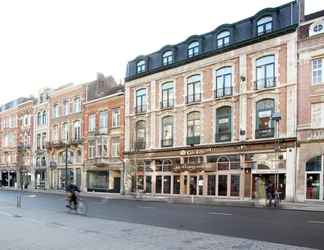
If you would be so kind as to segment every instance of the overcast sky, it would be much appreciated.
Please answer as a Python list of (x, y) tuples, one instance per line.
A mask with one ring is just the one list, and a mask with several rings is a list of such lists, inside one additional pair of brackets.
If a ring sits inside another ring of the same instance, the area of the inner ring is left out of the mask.
[[(259, 10), (268, 7), (274, 7), (289, 2), (285, 0), (248, 0), (244, 1), (232, 0), (221, 1), (211, 0), (152, 0), (117, 0), (113, 1), (103, 0), (5, 0), (0, 0), (0, 105), (20, 96), (27, 96), (37, 93), (38, 89), (44, 87), (57, 87), (68, 82), (81, 83), (96, 79), (96, 72), (113, 75), (117, 81), (124, 78), (127, 61), (134, 59), (138, 55), (153, 52), (168, 44), (174, 44), (182, 41), (191, 35), (204, 33), (212, 30), (223, 23), (231, 23), (255, 14)], [(324, 0), (306, 0), (306, 12), (310, 13), (324, 8)]]

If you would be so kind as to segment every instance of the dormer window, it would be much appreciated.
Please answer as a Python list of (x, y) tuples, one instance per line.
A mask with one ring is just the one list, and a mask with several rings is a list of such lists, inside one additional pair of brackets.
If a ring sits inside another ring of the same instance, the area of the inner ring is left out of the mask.
[(217, 36), (217, 48), (225, 47), (225, 46), (229, 45), (230, 41), (230, 32), (228, 31), (224, 31), (220, 33)]
[(162, 62), (164, 66), (168, 65), (173, 63), (173, 52), (171, 50), (167, 50), (169, 51), (164, 52), (162, 56)]
[(262, 18), (257, 21), (257, 35), (259, 36), (267, 33), (272, 32), (273, 25), (273, 21), (271, 16), (267, 16)]
[(189, 59), (191, 57), (197, 56), (199, 53), (199, 42), (197, 41), (193, 41), (195, 42), (191, 42), (188, 47), (188, 55)]
[(137, 73), (141, 73), (145, 72), (146, 68), (146, 64), (144, 60), (139, 61), (136, 65), (136, 67)]

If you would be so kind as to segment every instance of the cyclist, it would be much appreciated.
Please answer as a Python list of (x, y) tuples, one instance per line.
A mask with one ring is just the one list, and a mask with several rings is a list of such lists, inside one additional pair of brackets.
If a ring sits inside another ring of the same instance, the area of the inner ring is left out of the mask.
[[(71, 183), (67, 186), (66, 190), (68, 197), (68, 199), (69, 203), (65, 206), (67, 207), (72, 209), (72, 208), (76, 209), (77, 205), (77, 192), (80, 193), (80, 189), (75, 185)], [(73, 202), (74, 206), (74, 207), (71, 206)]]

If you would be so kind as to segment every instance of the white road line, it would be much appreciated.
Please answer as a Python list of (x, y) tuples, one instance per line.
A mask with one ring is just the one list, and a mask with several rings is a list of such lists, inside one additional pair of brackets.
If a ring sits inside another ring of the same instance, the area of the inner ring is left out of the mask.
[(144, 206), (138, 206), (138, 208), (151, 209), (155, 208), (154, 207)]
[(7, 216), (13, 217), (12, 216), (14, 215), (3, 211), (0, 211), (0, 214)]
[(324, 224), (324, 221), (308, 221), (308, 223), (315, 224)]
[(210, 212), (207, 214), (214, 215), (222, 215), (227, 216), (231, 216), (233, 215), (229, 213), (215, 212)]
[(34, 198), (38, 196), (36, 195), (27, 195), (27, 197), (32, 198)]

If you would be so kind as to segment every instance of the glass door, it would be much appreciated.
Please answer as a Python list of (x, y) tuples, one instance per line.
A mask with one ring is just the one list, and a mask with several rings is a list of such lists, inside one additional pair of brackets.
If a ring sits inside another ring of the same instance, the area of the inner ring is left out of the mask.
[(306, 199), (319, 200), (320, 198), (320, 173), (307, 173), (306, 180)]
[(197, 176), (190, 176), (190, 195), (197, 195)]
[(218, 196), (227, 196), (227, 175), (218, 175)]

